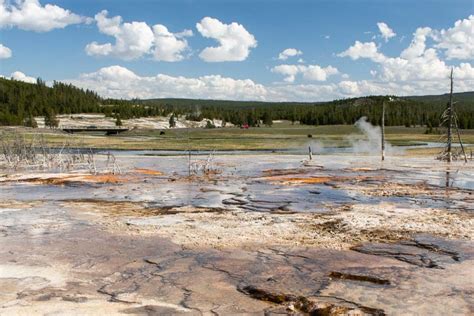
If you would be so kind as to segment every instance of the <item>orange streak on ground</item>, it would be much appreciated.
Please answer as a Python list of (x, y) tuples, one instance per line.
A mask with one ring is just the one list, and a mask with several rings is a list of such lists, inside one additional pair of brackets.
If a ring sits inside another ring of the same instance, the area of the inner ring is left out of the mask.
[(58, 185), (62, 185), (74, 183), (85, 183), (83, 184), (92, 183), (102, 184), (109, 183), (119, 183), (128, 182), (130, 179), (130, 177), (126, 177), (112, 174), (113, 173), (108, 173), (104, 174), (77, 174), (63, 175), (65, 174), (54, 176), (55, 175), (40, 176), (36, 176), (27, 178), (13, 179), (9, 181), (15, 181), (33, 183), (39, 184)]
[(165, 173), (156, 170), (141, 168), (135, 168), (134, 171), (141, 174), (148, 175), (162, 175)]
[(331, 182), (345, 182), (373, 180), (380, 180), (378, 181), (385, 179), (381, 176), (372, 177), (360, 176), (351, 177), (329, 176), (303, 176), (299, 177), (289, 176), (270, 176), (268, 177), (259, 178), (266, 181), (273, 182), (277, 182), (283, 184), (289, 185), (308, 184), (321, 184)]
[[(80, 183), (82, 179), (83, 183), (84, 182), (103, 183), (117, 183), (124, 182), (128, 179), (127, 178), (118, 176), (110, 173), (108, 174), (88, 175), (76, 178)], [(72, 178), (73, 180), (74, 182), (74, 178)]]
[(272, 182), (280, 182), (286, 184), (316, 184), (325, 183), (335, 179), (334, 177), (328, 177), (324, 176), (318, 177), (289, 177), (279, 176), (276, 176), (272, 177), (266, 177), (262, 179)]

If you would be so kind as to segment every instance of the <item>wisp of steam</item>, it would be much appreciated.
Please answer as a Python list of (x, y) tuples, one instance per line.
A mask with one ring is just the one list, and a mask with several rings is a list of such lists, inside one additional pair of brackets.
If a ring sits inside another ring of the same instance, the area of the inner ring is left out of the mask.
[[(351, 152), (358, 153), (378, 154), (381, 150), (381, 127), (372, 125), (371, 123), (367, 121), (367, 117), (361, 117), (354, 125), (363, 133), (364, 137), (363, 139), (355, 135), (351, 135), (346, 138), (351, 143)], [(396, 152), (395, 148), (386, 141), (385, 144), (386, 153), (391, 154)]]
[[(367, 121), (367, 117), (361, 117), (354, 125), (362, 132), (363, 136), (359, 134), (346, 136), (345, 140), (349, 143), (349, 147), (344, 148), (326, 147), (320, 141), (314, 140), (307, 145), (311, 147), (313, 153), (317, 154), (326, 153), (335, 153), (339, 152), (352, 153), (361, 153), (375, 155), (380, 154), (381, 150), (381, 127), (373, 125)], [(387, 154), (398, 154), (402, 153), (402, 150), (391, 146), (386, 140), (385, 149)]]

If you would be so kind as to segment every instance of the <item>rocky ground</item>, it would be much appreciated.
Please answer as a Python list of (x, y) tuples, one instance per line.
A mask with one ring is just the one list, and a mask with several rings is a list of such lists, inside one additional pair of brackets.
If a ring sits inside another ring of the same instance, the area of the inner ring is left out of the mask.
[(364, 315), (468, 315), (474, 313), (474, 202), (473, 166), (456, 163), (450, 166), (425, 158), (391, 158), (382, 165), (373, 157), (319, 156), (309, 163), (300, 156), (276, 155), (217, 156), (209, 173), (189, 176), (186, 157), (148, 157), (131, 155), (117, 158), (122, 165), (123, 174), (51, 173), (4, 169), (0, 174), (0, 315), (73, 314), (84, 315), (117, 314), (159, 315), (166, 314), (269, 314)]

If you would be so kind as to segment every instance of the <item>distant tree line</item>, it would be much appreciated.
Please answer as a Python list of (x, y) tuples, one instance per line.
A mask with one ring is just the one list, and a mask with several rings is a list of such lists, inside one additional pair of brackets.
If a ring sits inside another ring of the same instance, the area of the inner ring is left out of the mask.
[[(382, 103), (386, 101), (386, 126), (416, 126), (439, 127), (441, 116), (446, 107), (447, 101), (447, 96), (438, 100), (431, 100), (427, 103), (420, 98), (398, 98), (394, 96), (371, 96), (369, 97), (344, 99), (321, 103), (295, 103), (291, 102), (277, 103), (225, 101), (209, 100), (183, 100), (179, 99), (151, 100), (137, 101), (133, 104), (141, 104), (143, 108), (138, 107), (134, 111), (143, 111), (145, 117), (147, 111), (157, 111), (164, 114), (185, 115), (187, 120), (201, 121), (205, 119), (217, 119), (240, 126), (244, 124), (255, 126), (262, 124), (271, 127), (273, 120), (286, 120), (308, 125), (319, 125), (354, 124), (361, 116), (366, 116), (372, 124), (379, 124), (382, 112)], [(474, 129), (474, 93), (471, 98), (462, 98), (456, 105), (456, 109), (460, 128), (467, 129)]]
[[(296, 123), (315, 125), (354, 124), (360, 117), (365, 116), (374, 124), (378, 124), (381, 116), (382, 103), (386, 101), (386, 126), (424, 126), (431, 128), (439, 126), (441, 115), (446, 107), (448, 96), (405, 97), (401, 98), (392, 97), (393, 101), (389, 101), (389, 96), (374, 96), (337, 100), (329, 102), (310, 103), (292, 102), (260, 102), (182, 99), (122, 100), (102, 98), (93, 91), (80, 89), (72, 85), (55, 81), (50, 88), (40, 79), (34, 84), (0, 78), (0, 125), (22, 125), (36, 127), (35, 116), (44, 116), (46, 125), (53, 127), (58, 125), (56, 115), (61, 114), (88, 113), (102, 113), (109, 117), (115, 118), (117, 127), (121, 125), (123, 119), (157, 116), (170, 116), (170, 125), (176, 126), (177, 117), (184, 117), (189, 120), (198, 121), (205, 119), (217, 119), (239, 126), (246, 124), (250, 126), (271, 126), (274, 120), (286, 120)], [(474, 129), (474, 93), (455, 94), (456, 108), (460, 128)]]
[(26, 125), (34, 127), (37, 123), (33, 121), (35, 116), (44, 116), (50, 125), (57, 125), (56, 114), (85, 113), (100, 112), (102, 107), (100, 105), (101, 99), (96, 93), (89, 90), (82, 90), (72, 85), (54, 81), (52, 88), (47, 86), (40, 78), (35, 85), (18, 81), (0, 78), (0, 125)]

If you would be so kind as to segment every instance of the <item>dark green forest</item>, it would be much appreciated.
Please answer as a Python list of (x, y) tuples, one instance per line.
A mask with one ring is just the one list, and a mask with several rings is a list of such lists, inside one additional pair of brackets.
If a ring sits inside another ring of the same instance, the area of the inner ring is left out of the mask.
[(32, 84), (19, 81), (11, 80), (0, 78), (0, 125), (31, 125), (33, 116), (44, 116), (53, 119), (56, 114), (85, 113), (101, 112), (102, 108), (100, 105), (102, 100), (96, 93), (87, 90), (85, 91), (74, 86), (58, 82), (54, 82), (52, 87), (48, 87), (41, 79), (38, 79), (36, 84)]
[[(382, 103), (386, 101), (386, 126), (418, 126), (437, 127), (440, 123), (440, 118), (448, 101), (449, 95), (405, 97), (399, 98), (391, 96), (394, 101), (389, 101), (389, 96), (374, 96), (336, 100), (329, 102), (304, 103), (298, 102), (259, 102), (183, 99), (119, 100), (102, 98), (93, 91), (80, 89), (69, 84), (54, 82), (50, 88), (40, 79), (34, 84), (0, 78), (0, 125), (18, 125), (35, 126), (34, 116), (45, 116), (50, 126), (58, 125), (54, 115), (61, 114), (86, 113), (102, 113), (110, 117), (116, 117), (117, 121), (130, 118), (171, 115), (178, 116), (184, 115), (188, 120), (219, 119), (238, 125), (247, 124), (251, 126), (263, 125), (271, 125), (273, 120), (285, 120), (310, 125), (352, 124), (364, 115), (374, 124), (377, 124), (381, 116)], [(460, 129), (474, 129), (474, 92), (454, 94)]]

